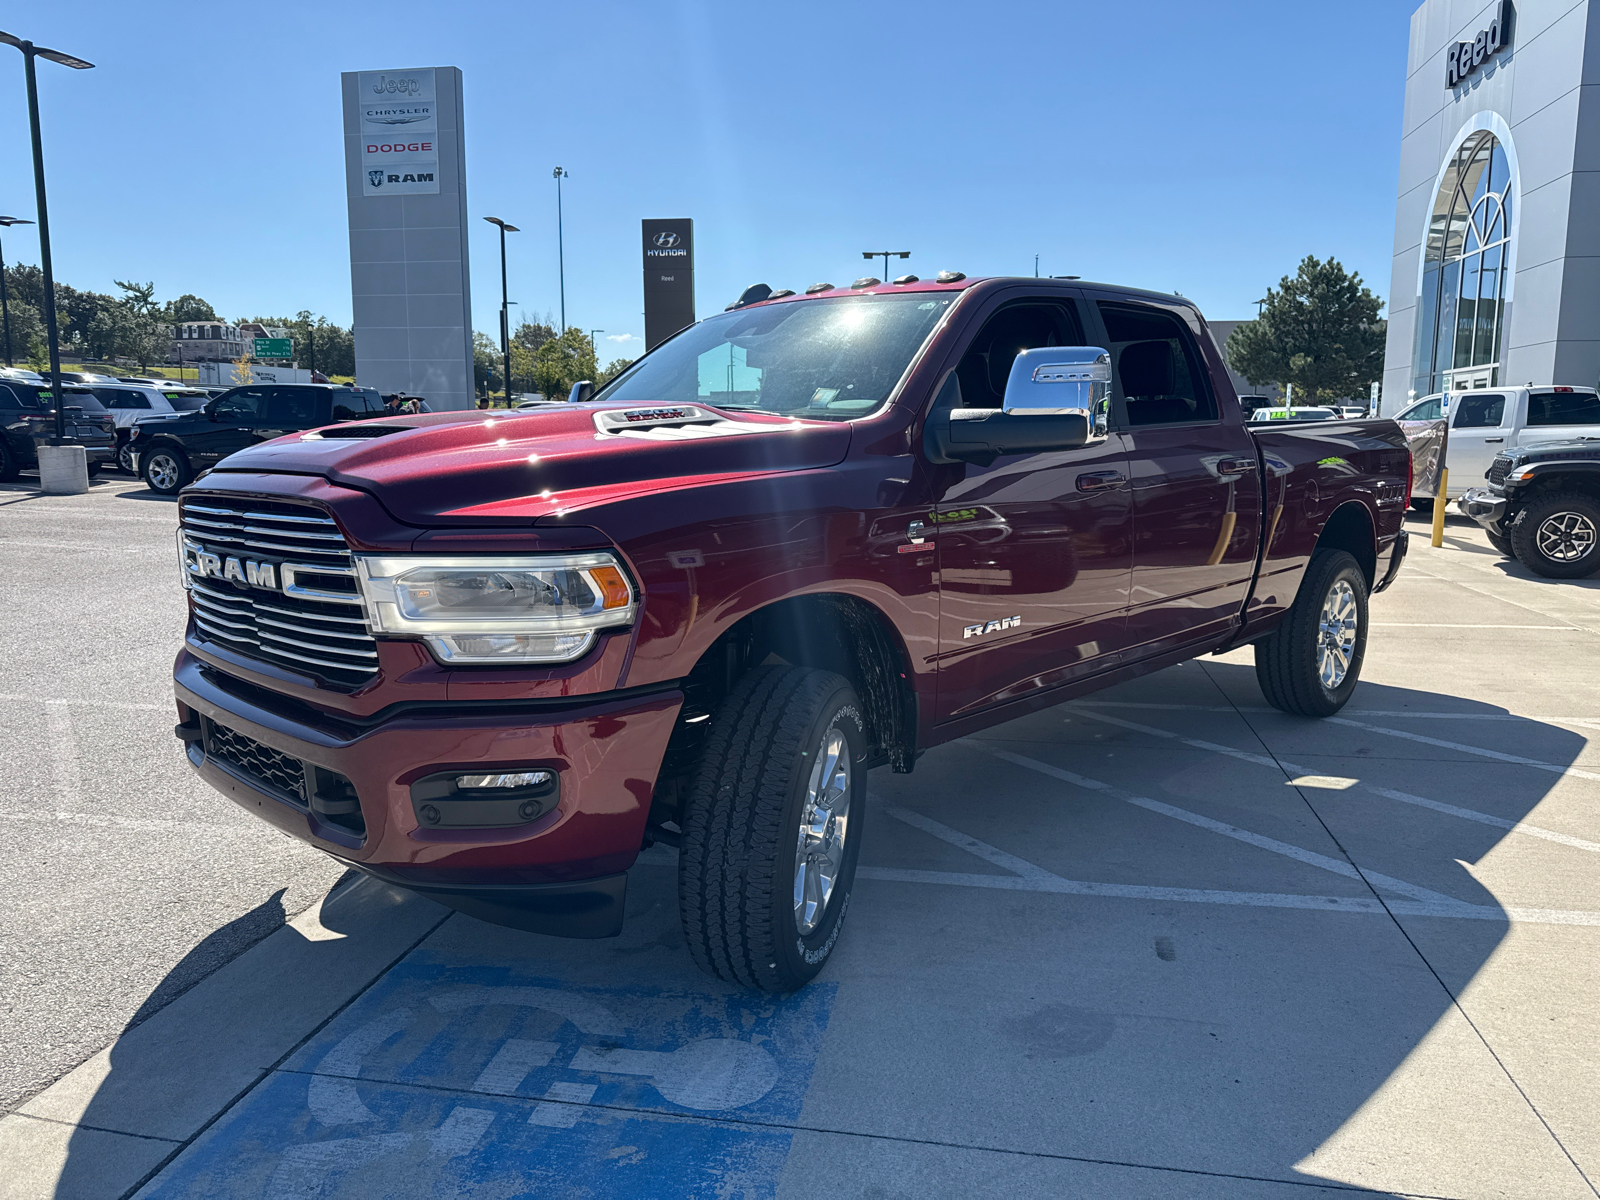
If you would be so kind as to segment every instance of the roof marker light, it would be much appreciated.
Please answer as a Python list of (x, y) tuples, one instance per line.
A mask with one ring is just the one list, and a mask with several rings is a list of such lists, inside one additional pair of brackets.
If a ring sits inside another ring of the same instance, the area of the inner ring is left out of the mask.
[(957, 271), (941, 270), (936, 277), (936, 282), (941, 283), (949, 283), (958, 282), (964, 280), (967, 276), (962, 272)]
[(859, 289), (872, 287), (881, 285), (882, 281), (875, 277), (863, 277), (857, 279), (850, 285), (852, 289)]
[(834, 290), (834, 285), (824, 282), (820, 282), (812, 285), (805, 289), (805, 294), (812, 295), (825, 291)]
[(914, 274), (908, 274), (895, 278), (892, 282), (896, 285), (903, 285), (918, 282), (920, 277)]
[(778, 299), (794, 295), (795, 293), (793, 289), (780, 289), (771, 293), (768, 299)]

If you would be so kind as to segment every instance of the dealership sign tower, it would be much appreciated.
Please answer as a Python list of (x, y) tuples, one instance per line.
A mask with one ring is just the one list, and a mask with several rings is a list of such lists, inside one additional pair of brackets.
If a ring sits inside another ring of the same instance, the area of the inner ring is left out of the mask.
[(473, 371), (462, 105), (462, 73), (455, 67), (343, 73), (342, 82), (356, 371), (359, 384), (383, 391), (422, 395), (436, 409), (466, 409), (473, 404)]

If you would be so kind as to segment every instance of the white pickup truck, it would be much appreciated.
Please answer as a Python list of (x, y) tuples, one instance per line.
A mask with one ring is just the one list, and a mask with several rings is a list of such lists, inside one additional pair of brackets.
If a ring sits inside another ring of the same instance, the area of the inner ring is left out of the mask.
[[(1409, 437), (1421, 422), (1435, 422), (1448, 415), (1449, 427), (1446, 462), (1449, 473), (1448, 498), (1458, 498), (1470, 488), (1481, 486), (1496, 455), (1502, 451), (1600, 434), (1600, 397), (1593, 388), (1546, 386), (1503, 387), (1427, 396), (1411, 404), (1395, 417)], [(1432, 508), (1432, 486), (1418, 478), (1413, 495), (1413, 507), (1426, 511)]]

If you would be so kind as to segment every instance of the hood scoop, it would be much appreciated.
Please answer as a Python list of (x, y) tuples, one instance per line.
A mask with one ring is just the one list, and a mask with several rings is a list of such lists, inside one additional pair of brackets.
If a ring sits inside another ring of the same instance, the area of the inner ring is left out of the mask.
[(624, 437), (655, 441), (674, 441), (739, 434), (769, 432), (782, 427), (770, 424), (739, 421), (709, 409), (694, 405), (680, 405), (630, 409), (597, 410), (593, 415), (595, 427), (602, 437)]
[(300, 437), (301, 441), (373, 439), (395, 433), (405, 432), (412, 427), (408, 426), (367, 424), (363, 423), (332, 426), (304, 433)]

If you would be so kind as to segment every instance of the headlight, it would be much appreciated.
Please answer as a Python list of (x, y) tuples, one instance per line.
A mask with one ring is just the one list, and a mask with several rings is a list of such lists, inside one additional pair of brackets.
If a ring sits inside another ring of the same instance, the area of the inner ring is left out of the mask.
[(595, 552), (555, 556), (475, 557), (358, 556), (355, 560), (374, 633), (423, 637), (441, 660), (452, 663), (568, 663), (589, 651), (599, 630), (631, 624), (637, 603), (631, 585), (612, 554)]

